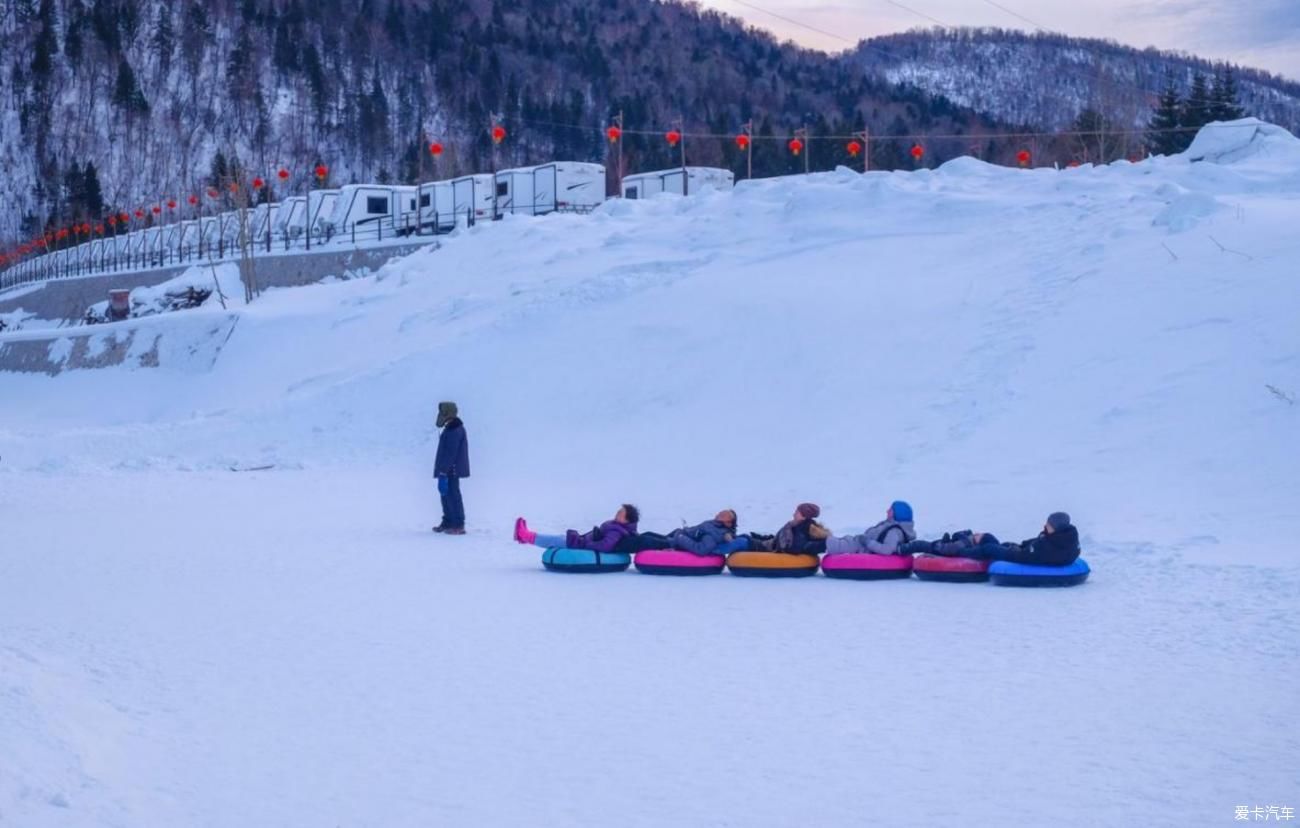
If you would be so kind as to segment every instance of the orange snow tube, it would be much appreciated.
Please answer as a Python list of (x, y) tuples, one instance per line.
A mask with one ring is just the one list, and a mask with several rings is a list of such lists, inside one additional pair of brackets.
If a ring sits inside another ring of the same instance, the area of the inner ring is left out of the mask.
[(746, 552), (734, 552), (727, 558), (727, 566), (734, 575), (745, 577), (804, 577), (813, 575), (817, 572), (820, 562), (818, 556), (810, 554), (798, 554), (775, 552)]

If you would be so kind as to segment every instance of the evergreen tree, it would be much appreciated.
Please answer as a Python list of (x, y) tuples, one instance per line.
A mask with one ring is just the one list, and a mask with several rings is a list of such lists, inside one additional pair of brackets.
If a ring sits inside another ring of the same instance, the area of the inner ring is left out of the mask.
[(1232, 66), (1225, 66), (1221, 71), (1217, 71), (1215, 76), (1212, 90), (1210, 94), (1212, 116), (1215, 121), (1228, 121), (1235, 120), (1245, 117), (1245, 110), (1240, 106), (1239, 97), (1239, 92), (1234, 72)]
[(103, 214), (105, 206), (101, 185), (98, 178), (97, 169), (93, 163), (88, 161), (82, 173), (82, 197), (84, 209), (84, 215), (91, 218), (97, 218)]
[(1147, 146), (1149, 152), (1156, 155), (1171, 155), (1185, 150), (1187, 145), (1184, 133), (1176, 131), (1179, 127), (1182, 104), (1172, 72), (1166, 74), (1165, 84), (1148, 125)]
[(129, 114), (146, 114), (149, 110), (149, 105), (137, 82), (134, 72), (124, 54), (119, 59), (118, 71), (113, 98), (113, 103), (123, 109)]
[(42, 25), (35, 41), (30, 67), (33, 77), (37, 84), (43, 85), (50, 79), (54, 66), (53, 59), (59, 50), (58, 41), (55, 32), (54, 0), (42, 0), (38, 17)]
[(172, 22), (172, 12), (169, 5), (163, 4), (160, 8), (158, 18), (152, 38), (152, 48), (158, 58), (161, 70), (165, 73), (169, 71), (175, 40), (175, 35)]
[(1213, 107), (1206, 75), (1198, 71), (1194, 75), (1191, 89), (1182, 109), (1180, 117), (1180, 126), (1186, 128), (1189, 136), (1194, 137), (1195, 131), (1199, 129), (1213, 120)]

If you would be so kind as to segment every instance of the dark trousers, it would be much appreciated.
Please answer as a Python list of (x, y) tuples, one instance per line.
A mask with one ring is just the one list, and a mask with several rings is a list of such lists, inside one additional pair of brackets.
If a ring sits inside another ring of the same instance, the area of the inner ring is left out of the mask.
[(465, 517), (463, 501), (460, 490), (459, 477), (449, 476), (438, 480), (440, 484), (445, 480), (446, 484), (446, 492), (442, 493), (440, 489), (443, 513), (442, 524), (443, 528), (464, 528), (465, 522)]
[(667, 536), (652, 532), (646, 532), (625, 538), (616, 546), (614, 551), (625, 554), (632, 554), (649, 550), (673, 550), (672, 540)]

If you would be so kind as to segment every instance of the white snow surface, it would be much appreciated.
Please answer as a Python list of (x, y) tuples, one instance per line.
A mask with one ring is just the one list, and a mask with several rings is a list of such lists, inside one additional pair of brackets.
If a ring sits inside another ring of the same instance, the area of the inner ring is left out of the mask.
[[(1001, 825), (1230, 824), (1238, 805), (1300, 806), (1300, 745), (1293, 714), (1299, 667), (1300, 282), (1300, 142), (1282, 131), (1238, 129), (1252, 138), (1180, 157), (1060, 171), (999, 169), (968, 158), (918, 173), (837, 173), (739, 184), (734, 192), (608, 204), (589, 216), (515, 217), (462, 232), (364, 279), (269, 293), (251, 305), (159, 316), (162, 366), (0, 377), (0, 825)], [(553, 575), (509, 536), (518, 513), (540, 530), (587, 529), (630, 500), (642, 507), (642, 528), (664, 531), (733, 506), (744, 530), (774, 531), (799, 501), (814, 500), (837, 532), (874, 524), (892, 498), (911, 500), (923, 538), (965, 526), (1023, 539), (1054, 509), (1072, 513), (1095, 573), (1084, 587), (1054, 592), (943, 584)], [(473, 476), (464, 483), (471, 534), (437, 537), (433, 414), (440, 399), (458, 401), (470, 435)], [(185, 357), (221, 314), (239, 319), (216, 363)]]

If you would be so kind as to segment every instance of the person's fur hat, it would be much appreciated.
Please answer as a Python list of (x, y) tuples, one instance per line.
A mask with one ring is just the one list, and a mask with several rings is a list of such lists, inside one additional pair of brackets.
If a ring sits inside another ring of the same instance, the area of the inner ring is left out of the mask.
[(440, 402), (438, 408), (438, 413), (435, 425), (439, 428), (446, 426), (451, 420), (458, 417), (458, 408), (455, 402)]

